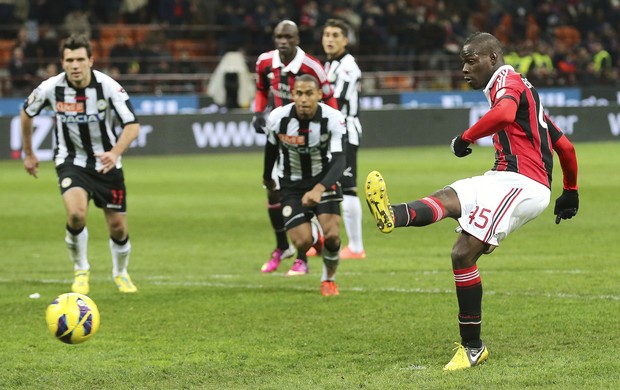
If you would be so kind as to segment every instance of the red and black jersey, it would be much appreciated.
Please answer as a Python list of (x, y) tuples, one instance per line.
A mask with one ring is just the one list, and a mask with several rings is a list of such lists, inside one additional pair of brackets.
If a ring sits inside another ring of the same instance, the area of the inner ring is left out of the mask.
[(258, 58), (256, 64), (256, 85), (257, 89), (254, 112), (264, 112), (271, 92), (275, 107), (280, 107), (292, 102), (292, 89), (296, 77), (303, 74), (309, 74), (315, 77), (318, 81), (323, 92), (323, 101), (334, 108), (338, 109), (337, 103), (333, 96), (333, 89), (327, 78), (323, 65), (315, 58), (305, 53), (301, 48), (297, 47), (297, 53), (293, 60), (287, 64), (283, 64), (280, 58), (278, 50), (274, 50), (261, 54)]
[[(553, 162), (553, 144), (562, 136), (562, 132), (554, 125), (548, 126), (549, 119), (544, 112), (538, 93), (532, 85), (509, 65), (504, 65), (497, 70), (489, 82), (484, 92), (491, 106), (491, 110), (477, 123), (463, 134), (464, 139), (472, 141), (487, 135), (493, 134), (493, 142), (496, 150), (493, 170), (518, 172), (548, 187), (551, 185)], [(516, 103), (516, 115), (505, 119), (505, 112), (513, 110)], [(505, 102), (507, 98), (514, 102)]]

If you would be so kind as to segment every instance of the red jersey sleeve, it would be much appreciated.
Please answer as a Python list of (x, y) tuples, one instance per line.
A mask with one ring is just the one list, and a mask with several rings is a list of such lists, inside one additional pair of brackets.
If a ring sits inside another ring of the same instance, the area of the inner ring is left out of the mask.
[(567, 190), (578, 190), (577, 180), (578, 172), (578, 168), (576, 154), (574, 146), (551, 119), (545, 114), (545, 120), (547, 124), (554, 151), (557, 153), (563, 173), (563, 188)]

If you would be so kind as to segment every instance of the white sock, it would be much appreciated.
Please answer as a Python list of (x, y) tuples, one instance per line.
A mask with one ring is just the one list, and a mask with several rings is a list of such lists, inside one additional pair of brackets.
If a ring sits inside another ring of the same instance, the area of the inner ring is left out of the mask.
[(70, 260), (74, 263), (74, 270), (89, 270), (90, 267), (87, 258), (88, 232), (86, 227), (77, 235), (73, 235), (67, 229), (66, 232), (65, 240), (69, 253)]
[(356, 196), (348, 195), (344, 195), (342, 205), (344, 226), (348, 237), (348, 245), (352, 252), (360, 252), (364, 250), (362, 235), (362, 209), (360, 199)]
[(131, 245), (129, 240), (123, 245), (119, 245), (110, 238), (109, 243), (112, 257), (113, 269), (113, 277), (127, 274), (127, 270), (129, 258), (131, 250)]

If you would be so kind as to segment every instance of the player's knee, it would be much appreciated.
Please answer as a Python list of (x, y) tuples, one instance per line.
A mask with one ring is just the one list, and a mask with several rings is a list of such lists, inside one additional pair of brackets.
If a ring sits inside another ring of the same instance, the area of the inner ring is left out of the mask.
[(311, 235), (307, 236), (301, 237), (290, 237), (293, 242), (294, 247), (298, 249), (300, 251), (305, 252), (310, 249), (313, 243), (313, 240)]
[(470, 250), (463, 246), (456, 245), (452, 248), (451, 255), (452, 263), (454, 269), (460, 269), (469, 267), (474, 264), (477, 257), (472, 255)]
[(72, 211), (74, 212), (69, 212), (67, 216), (67, 222), (70, 227), (74, 229), (78, 229), (84, 227), (86, 222), (85, 213), (83, 213), (79, 211)]
[(339, 251), (341, 243), (340, 237), (336, 234), (337, 235), (330, 234), (332, 235), (326, 235), (325, 237), (325, 241), (324, 246), (330, 251), (334, 252)]

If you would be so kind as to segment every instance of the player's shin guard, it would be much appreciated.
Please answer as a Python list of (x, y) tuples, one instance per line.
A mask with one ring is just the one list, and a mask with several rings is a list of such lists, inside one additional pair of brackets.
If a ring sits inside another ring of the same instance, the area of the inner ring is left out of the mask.
[(339, 263), (340, 243), (334, 248), (332, 243), (326, 242), (322, 252), (323, 258), (323, 271), (321, 281), (331, 280), (335, 280), (335, 276)]
[(425, 226), (439, 221), (445, 217), (445, 209), (442, 203), (437, 198), (431, 197), (425, 197), (425, 198), (407, 203), (400, 204), (392, 206), (394, 214), (394, 222), (396, 227), (409, 226)]
[(483, 291), (480, 277), (477, 266), (475, 265), (465, 269), (453, 270), (456, 286), (456, 290), (459, 307), (459, 311), (458, 318), (462, 345), (474, 348), (479, 348), (482, 342), (480, 338), (481, 326), (481, 308)]
[(277, 242), (277, 247), (284, 250), (289, 247), (288, 240), (284, 223), (284, 219), (282, 215), (282, 206), (280, 202), (273, 203), (270, 201), (268, 201), (268, 212), (271, 224), (275, 234)]
[(124, 240), (120, 241), (115, 240), (114, 238), (110, 238), (109, 243), (111, 253), (112, 257), (113, 268), (112, 272), (114, 277), (128, 274), (127, 273), (127, 269), (130, 255), (131, 251), (131, 244), (128, 235)]
[(89, 270), (89, 264), (87, 258), (88, 231), (85, 225), (82, 229), (73, 229), (66, 225), (66, 233), (65, 240), (68, 250), (70, 259), (74, 264), (74, 270)]

